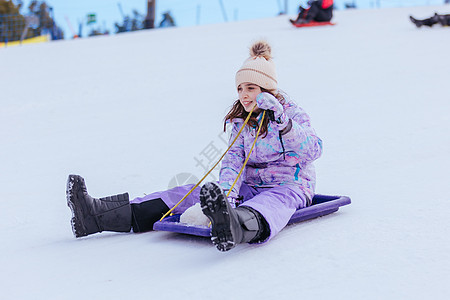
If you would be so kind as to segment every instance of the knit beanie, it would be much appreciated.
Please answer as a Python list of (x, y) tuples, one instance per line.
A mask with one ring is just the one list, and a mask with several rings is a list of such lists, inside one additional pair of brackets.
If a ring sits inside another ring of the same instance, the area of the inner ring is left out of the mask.
[(255, 42), (250, 49), (250, 57), (246, 59), (241, 67), (236, 74), (236, 88), (242, 83), (247, 82), (255, 84), (267, 90), (275, 90), (277, 87), (277, 83), (275, 65), (272, 60), (270, 45), (264, 41)]

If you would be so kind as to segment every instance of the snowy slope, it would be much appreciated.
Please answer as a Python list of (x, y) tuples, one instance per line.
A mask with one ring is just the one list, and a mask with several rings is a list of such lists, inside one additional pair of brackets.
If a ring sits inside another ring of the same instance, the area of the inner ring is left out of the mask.
[[(450, 29), (441, 27), (416, 29), (409, 21), (407, 16), (426, 17), (437, 11), (450, 14), (450, 6), (369, 10), (336, 11), (337, 26), (305, 29), (290, 28), (286, 17), (188, 28), (169, 29), (2, 49), (0, 53), (0, 299), (275, 299), (449, 299), (450, 259), (448, 181), (450, 142), (450, 103), (448, 97)], [(65, 182), (69, 173), (85, 176), (90, 194), (97, 197), (129, 191), (131, 198), (165, 188), (178, 173), (204, 174), (196, 160), (210, 143), (224, 149), (221, 134), (223, 117), (235, 98), (234, 73), (247, 56), (247, 46), (262, 36), (272, 43), (280, 84), (310, 115), (317, 132), (324, 142), (324, 156), (317, 161), (318, 193), (349, 195), (354, 202), (332, 215), (287, 227), (269, 243), (262, 245), (241, 245), (227, 253), (218, 252), (207, 239), (160, 232), (137, 234), (102, 233), (81, 239), (73, 238), (69, 221), (71, 215), (65, 201)]]

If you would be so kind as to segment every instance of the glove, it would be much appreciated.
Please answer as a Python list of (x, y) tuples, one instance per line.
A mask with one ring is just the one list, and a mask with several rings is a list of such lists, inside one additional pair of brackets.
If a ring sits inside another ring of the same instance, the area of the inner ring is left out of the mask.
[[(288, 125), (289, 119), (285, 113), (284, 114), (284, 109), (281, 103), (272, 94), (265, 92), (258, 94), (256, 99), (257, 105), (260, 109), (267, 110), (269, 111), (269, 116), (270, 120), (273, 121), (275, 128), (281, 131)], [(273, 117), (270, 117), (271, 113)]]
[(235, 197), (233, 196), (229, 196), (228, 198), (229, 204), (230, 202), (231, 207), (235, 208), (239, 206), (242, 202), (243, 198), (242, 196)]
[[(238, 195), (237, 194), (234, 189), (233, 189), (229, 196), (227, 197), (228, 201), (233, 208), (236, 208), (240, 204), (243, 199), (243, 197)], [(224, 194), (226, 195), (228, 194), (228, 190), (224, 190)]]

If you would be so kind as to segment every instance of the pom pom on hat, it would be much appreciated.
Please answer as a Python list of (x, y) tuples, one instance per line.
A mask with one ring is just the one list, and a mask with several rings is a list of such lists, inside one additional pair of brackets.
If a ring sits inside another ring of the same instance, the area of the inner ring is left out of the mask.
[(236, 74), (236, 87), (245, 82), (253, 83), (267, 90), (273, 90), (277, 89), (277, 78), (275, 69), (275, 65), (272, 60), (271, 49), (270, 45), (264, 41), (258, 41), (251, 46), (250, 51), (250, 57), (246, 59), (241, 67)]
[(271, 52), (271, 48), (269, 44), (267, 42), (263, 41), (260, 41), (253, 44), (250, 49), (250, 57), (254, 57), (261, 56), (268, 60), (272, 59)]

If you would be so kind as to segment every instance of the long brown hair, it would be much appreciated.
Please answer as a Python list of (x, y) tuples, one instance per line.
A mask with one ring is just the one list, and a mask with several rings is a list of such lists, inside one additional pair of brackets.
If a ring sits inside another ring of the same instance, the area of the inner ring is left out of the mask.
[[(224, 119), (224, 131), (226, 131), (226, 127), (227, 121), (231, 121), (234, 119), (241, 119), (245, 120), (249, 113), (245, 111), (243, 106), (238, 99), (234, 103), (232, 107)], [(267, 113), (262, 122), (261, 129), (260, 133), (262, 138), (266, 137), (268, 129), (269, 117)], [(275, 90), (268, 90), (261, 88), (261, 92), (266, 92), (271, 94), (279, 100), (282, 105), (285, 104), (285, 99), (280, 93)], [(248, 126), (255, 127), (257, 131), (259, 128), (257, 117), (260, 114), (253, 112), (248, 122)]]

